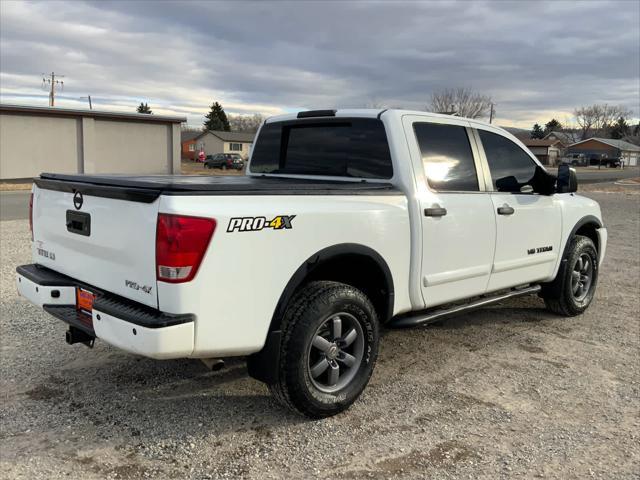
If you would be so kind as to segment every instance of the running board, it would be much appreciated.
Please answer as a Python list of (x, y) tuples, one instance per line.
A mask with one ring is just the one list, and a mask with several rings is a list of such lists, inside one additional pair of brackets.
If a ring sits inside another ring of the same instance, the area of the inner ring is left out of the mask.
[(446, 317), (466, 312), (511, 298), (538, 293), (541, 289), (541, 285), (534, 285), (513, 290), (493, 296), (482, 297), (470, 303), (451, 307), (423, 311), (418, 313), (413, 313), (393, 318), (387, 325), (392, 328), (406, 328), (431, 323), (442, 319)]

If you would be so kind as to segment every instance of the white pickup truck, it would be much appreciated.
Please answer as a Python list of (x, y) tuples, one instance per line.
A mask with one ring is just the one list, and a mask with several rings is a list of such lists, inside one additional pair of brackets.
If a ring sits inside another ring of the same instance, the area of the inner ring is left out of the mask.
[(335, 414), (353, 404), (365, 387), (375, 366), (381, 326), (411, 327), (514, 296), (538, 293), (551, 311), (564, 316), (580, 314), (591, 304), (608, 239), (597, 202), (576, 194), (576, 173), (564, 164), (554, 176), (513, 136), (494, 125), (457, 117), (398, 110), (319, 110), (268, 118), (259, 131), (245, 177), (176, 176), (111, 176), (44, 174), (36, 179), (30, 202), (34, 264), (17, 267), (17, 286), (21, 295), (68, 325), (67, 342), (92, 345), (96, 338), (127, 351), (159, 359), (182, 358), (216, 359), (247, 355), (249, 375), (266, 383), (281, 403), (315, 419)]

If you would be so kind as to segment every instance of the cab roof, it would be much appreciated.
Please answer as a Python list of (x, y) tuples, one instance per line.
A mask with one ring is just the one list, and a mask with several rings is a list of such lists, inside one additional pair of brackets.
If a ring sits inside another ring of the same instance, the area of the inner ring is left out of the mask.
[(312, 110), (295, 112), (269, 117), (266, 121), (266, 123), (295, 120), (299, 118), (321, 118), (334, 117), (338, 118), (342, 117), (359, 118), (379, 118), (386, 113), (394, 113), (399, 116), (408, 115), (417, 115), (429, 118), (438, 119), (449, 119), (454, 118), (471, 122), (475, 124), (494, 127), (497, 127), (481, 120), (468, 118), (417, 110), (391, 109), (326, 109), (324, 110)]

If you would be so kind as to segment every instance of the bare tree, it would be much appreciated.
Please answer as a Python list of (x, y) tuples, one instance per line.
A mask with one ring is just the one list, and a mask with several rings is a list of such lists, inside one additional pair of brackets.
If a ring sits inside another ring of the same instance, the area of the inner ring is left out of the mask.
[(183, 132), (202, 132), (204, 127), (200, 126), (196, 126), (187, 124), (183, 124), (181, 128), (182, 133)]
[(583, 106), (574, 110), (574, 116), (579, 127), (581, 140), (594, 136), (607, 136), (611, 127), (619, 118), (628, 119), (632, 112), (621, 105), (595, 104), (588, 106)]
[(266, 118), (260, 114), (254, 114), (252, 115), (228, 115), (228, 119), (230, 124), (230, 130), (236, 132), (240, 132), (255, 133), (259, 128)]
[(491, 96), (483, 95), (467, 88), (456, 88), (454, 89), (447, 89), (433, 93), (430, 102), (430, 109), (437, 113), (442, 113), (453, 114), (469, 118), (476, 118), (485, 117), (490, 113), (492, 101)]
[(576, 117), (564, 116), (562, 123), (563, 127), (562, 131), (567, 141), (573, 143), (577, 142), (581, 140), (581, 128), (577, 125)]

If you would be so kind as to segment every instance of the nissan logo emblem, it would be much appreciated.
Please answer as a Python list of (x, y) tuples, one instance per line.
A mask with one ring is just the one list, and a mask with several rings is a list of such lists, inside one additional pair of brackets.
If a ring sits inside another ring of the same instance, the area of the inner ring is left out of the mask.
[(73, 202), (74, 206), (79, 211), (83, 204), (83, 196), (81, 192), (79, 191), (75, 191), (73, 198)]

